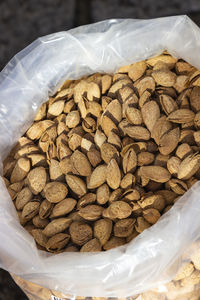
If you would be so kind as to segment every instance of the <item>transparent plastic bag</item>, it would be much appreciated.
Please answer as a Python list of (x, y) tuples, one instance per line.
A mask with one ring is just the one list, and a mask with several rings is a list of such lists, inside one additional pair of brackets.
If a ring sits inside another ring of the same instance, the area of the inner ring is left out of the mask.
[[(2, 162), (12, 147), (31, 124), (35, 114), (40, 105), (61, 86), (65, 79), (75, 79), (96, 72), (105, 72), (112, 73), (120, 66), (145, 59), (160, 53), (165, 49), (174, 56), (180, 57), (200, 69), (200, 30), (187, 16), (179, 16), (147, 20), (110, 20), (46, 36), (38, 39), (14, 57), (0, 74), (0, 168), (2, 172)], [(168, 288), (163, 284), (171, 281), (184, 261), (183, 253), (200, 237), (200, 182), (196, 183), (157, 223), (137, 237), (127, 245), (101, 253), (65, 253), (54, 255), (37, 250), (34, 240), (19, 223), (15, 209), (1, 177), (0, 178), (0, 267), (34, 284), (72, 296), (120, 297), (133, 297), (133, 299), (146, 299), (142, 295), (136, 296), (156, 287)], [(159, 290), (152, 292), (159, 295)]]

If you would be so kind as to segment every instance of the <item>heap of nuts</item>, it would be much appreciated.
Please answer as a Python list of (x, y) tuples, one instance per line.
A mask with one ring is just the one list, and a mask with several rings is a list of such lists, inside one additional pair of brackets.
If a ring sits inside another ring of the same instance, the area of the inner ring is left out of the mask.
[(17, 210), (20, 222), (33, 236), (39, 249), (55, 253), (77, 251), (85, 252), (107, 250), (127, 243), (159, 220), (162, 214), (168, 211), (172, 206), (200, 177), (200, 71), (181, 59), (179, 60), (165, 52), (159, 56), (121, 67), (114, 75), (97, 73), (78, 80), (67, 80), (54, 96), (41, 106), (35, 117), (34, 123), (20, 139), (4, 162), (4, 179), (10, 195)]

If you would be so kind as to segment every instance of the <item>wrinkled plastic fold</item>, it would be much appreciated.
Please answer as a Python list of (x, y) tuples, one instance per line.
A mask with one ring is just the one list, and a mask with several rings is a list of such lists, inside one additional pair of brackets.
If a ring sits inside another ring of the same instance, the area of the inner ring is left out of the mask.
[[(2, 161), (6, 156), (11, 148), (24, 133), (33, 121), (36, 112), (42, 103), (46, 101), (66, 79), (76, 79), (95, 72), (113, 73), (118, 67), (156, 55), (166, 49), (174, 56), (184, 59), (200, 69), (200, 30), (187, 16), (179, 16), (147, 20), (110, 20), (77, 28), (69, 31), (52, 34), (38, 39), (14, 57), (0, 74), (0, 170), (2, 165)], [(145, 231), (128, 244), (106, 252), (94, 253), (63, 253), (54, 255), (37, 250), (34, 240), (18, 222), (16, 211), (1, 177), (0, 179), (0, 267), (27, 280), (48, 288), (72, 295), (112, 297), (123, 297), (135, 295), (168, 282), (174, 277), (181, 263), (182, 255), (200, 236), (200, 182), (196, 183), (155, 225)]]

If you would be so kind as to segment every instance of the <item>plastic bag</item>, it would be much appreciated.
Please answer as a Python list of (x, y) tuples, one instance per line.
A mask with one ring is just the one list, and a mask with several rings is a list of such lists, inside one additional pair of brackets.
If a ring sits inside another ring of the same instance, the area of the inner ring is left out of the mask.
[[(66, 79), (75, 79), (96, 72), (114, 72), (119, 66), (142, 60), (160, 53), (166, 48), (173, 56), (180, 57), (200, 69), (200, 30), (187, 16), (179, 16), (147, 20), (110, 20), (46, 36), (38, 39), (14, 57), (2, 71), (0, 77), (0, 168), (2, 172), (2, 161), (9, 152), (11, 148), (30, 125), (39, 106), (49, 98)], [(3, 181), (0, 176), (0, 267), (29, 281), (55, 291), (74, 296), (119, 297), (125, 297), (134, 296), (169, 282), (175, 275), (182, 262), (182, 255), (200, 236), (200, 183), (196, 183), (157, 223), (137, 237), (127, 245), (101, 253), (65, 253), (54, 255), (37, 250), (34, 240), (18, 222), (16, 212)]]

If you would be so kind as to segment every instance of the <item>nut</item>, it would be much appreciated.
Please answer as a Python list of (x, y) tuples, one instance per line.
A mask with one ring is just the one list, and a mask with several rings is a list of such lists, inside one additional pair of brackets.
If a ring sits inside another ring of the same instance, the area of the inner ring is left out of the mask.
[[(200, 179), (200, 156), (199, 152), (200, 140), (200, 71), (183, 60), (174, 58), (166, 50), (163, 54), (119, 68), (115, 75), (95, 73), (76, 80), (67, 80), (57, 92), (38, 110), (33, 123), (9, 154), (3, 163), (3, 179), (19, 216), (19, 221), (34, 238), (38, 249), (54, 253), (79, 251), (83, 252), (104, 251), (127, 243), (159, 220), (162, 215), (166, 213), (181, 196)], [(198, 255), (192, 258), (195, 269), (185, 277), (181, 276), (176, 284), (185, 288), (199, 282)]]

